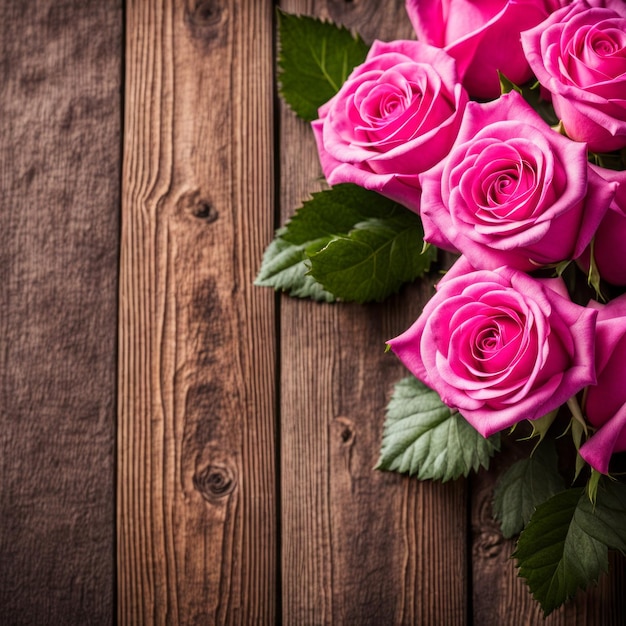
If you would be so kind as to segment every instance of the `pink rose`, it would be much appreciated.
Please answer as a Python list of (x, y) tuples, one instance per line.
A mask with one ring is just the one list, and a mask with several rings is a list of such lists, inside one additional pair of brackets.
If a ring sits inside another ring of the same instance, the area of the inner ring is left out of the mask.
[(319, 119), (312, 123), (324, 174), (330, 185), (349, 182), (376, 191), (418, 212), (420, 194), (418, 173), (428, 169), (446, 155), (455, 138), (468, 96), (458, 81), (454, 59), (441, 50), (416, 41), (396, 41), (388, 43), (375, 41), (364, 63), (354, 69), (338, 93), (319, 109)]
[(585, 145), (569, 140), (551, 129), (515, 91), (487, 104), (469, 102), (457, 139), (446, 160), (419, 176), (423, 190), (422, 211), (426, 240), (444, 248), (455, 249), (466, 255), (475, 267), (493, 269), (505, 264), (526, 271), (578, 257), (589, 244), (615, 193), (615, 185), (607, 182), (589, 167)]
[(595, 382), (594, 363), (594, 328), (597, 311), (572, 303), (561, 279), (539, 280), (507, 267), (475, 271), (463, 256), (439, 284), (437, 292), (427, 304), (418, 320), (403, 334), (388, 343), (404, 364), (416, 377), (439, 393), (444, 404), (456, 408), (485, 438), (522, 420), (540, 418), (561, 405), (585, 386)]
[(555, 12), (545, 21), (532, 29), (522, 33), (522, 44), (531, 67), (542, 86), (551, 93), (555, 111), (562, 121), (568, 136), (577, 141), (586, 142), (591, 151), (606, 152), (616, 150), (626, 146), (626, 9), (621, 14), (608, 8), (590, 8), (585, 2), (577, 2)]
[[(615, 285), (626, 286), (626, 258), (624, 254), (624, 247), (626, 240), (626, 171), (616, 171), (593, 166), (590, 166), (607, 181), (618, 184), (616, 195), (607, 212), (601, 222), (594, 237), (594, 257), (600, 276), (605, 280)], [(581, 265), (587, 270), (589, 266), (589, 251), (588, 249), (581, 259)]]
[(473, 98), (494, 98), (500, 95), (498, 70), (518, 85), (531, 79), (532, 75), (519, 40), (520, 31), (529, 29), (543, 21), (561, 3), (557, 0), (483, 0), (478, 3), (474, 0), (406, 0), (406, 10), (419, 40), (444, 49), (457, 60), (459, 74), (464, 85)]
[[(623, 17), (626, 17), (626, 2), (623, 0), (585, 0), (590, 7), (596, 7), (607, 8), (611, 9), (619, 14)], [(572, 4), (573, 0), (569, 0), (562, 5), (565, 6), (568, 4)]]
[(626, 450), (626, 386), (624, 382), (624, 374), (626, 367), (626, 294), (604, 305), (592, 304), (599, 309), (596, 330), (596, 356), (597, 384), (588, 388), (584, 408), (587, 419), (594, 428), (598, 429), (580, 449), (581, 456), (593, 467), (604, 474), (608, 473), (609, 462), (613, 453)]

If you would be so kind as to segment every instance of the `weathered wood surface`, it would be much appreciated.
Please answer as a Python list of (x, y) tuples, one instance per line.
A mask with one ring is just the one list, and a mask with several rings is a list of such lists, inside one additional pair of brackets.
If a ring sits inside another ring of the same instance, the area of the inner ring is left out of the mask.
[[(390, 388), (405, 372), (382, 342), (408, 327), (432, 292), (432, 280), (413, 285), (381, 306), (327, 305), (289, 299), (251, 285), (275, 226), (322, 184), (312, 133), (274, 97), (275, 8), (332, 19), (360, 32), (367, 41), (411, 36), (403, 0), (129, 0), (123, 9), (120, 2), (38, 1), (27, 6), (6, 1), (0, 5), (3, 80), (0, 151), (2, 194), (2, 400), (0, 406), (0, 624), (369, 624), (472, 625), (531, 624), (592, 626), (624, 623), (624, 559), (614, 559), (612, 576), (544, 621), (509, 558), (513, 543), (502, 540), (490, 515), (491, 473), (442, 485), (374, 471)], [(512, 461), (507, 453), (496, 464)]]
[(275, 457), (275, 372), (276, 350), (274, 295), (251, 285), (259, 260), (273, 227), (272, 3), (136, 0), (127, 3), (125, 125), (121, 236), (118, 530), (119, 621), (125, 624), (273, 623), (276, 614), (277, 532)]
[(63, 2), (43, 0), (26, 3), (7, 1), (0, 3), (0, 343), (0, 623), (9, 625), (66, 624), (108, 624), (113, 620), (114, 576), (114, 462), (117, 287), (123, 13), (120, 1)]

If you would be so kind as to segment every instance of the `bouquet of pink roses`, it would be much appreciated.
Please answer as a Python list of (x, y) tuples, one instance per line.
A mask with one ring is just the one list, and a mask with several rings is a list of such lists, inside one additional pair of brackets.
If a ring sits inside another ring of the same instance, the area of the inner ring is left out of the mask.
[[(313, 195), (279, 231), (267, 250), (256, 282), (300, 297), (363, 302), (382, 299), (429, 271), (443, 249), (457, 258), (412, 326), (387, 344), (413, 375), (397, 384), (388, 408), (378, 468), (447, 481), (488, 465), (503, 436), (529, 425), (538, 442), (530, 457), (517, 462), (498, 479), (493, 506), (505, 537), (520, 534), (515, 555), (520, 573), (547, 614), (607, 569), (608, 549), (626, 550), (626, 485), (617, 479), (621, 452), (626, 451), (626, 253), (626, 68), (626, 3), (621, 0), (407, 0), (406, 9), (418, 40), (375, 42), (370, 47), (344, 29), (312, 19), (279, 13), (281, 48), (279, 73), (282, 97), (301, 118), (311, 121), (328, 190)], [(561, 474), (553, 438), (569, 431), (574, 462), (567, 477)]]

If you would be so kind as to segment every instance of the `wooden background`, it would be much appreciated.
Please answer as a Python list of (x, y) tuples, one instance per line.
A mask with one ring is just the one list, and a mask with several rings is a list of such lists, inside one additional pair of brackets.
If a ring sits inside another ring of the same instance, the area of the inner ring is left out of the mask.
[[(375, 471), (385, 407), (393, 384), (405, 375), (401, 365), (383, 350), (383, 342), (412, 323), (431, 292), (432, 283), (414, 284), (381, 306), (325, 305), (290, 299), (251, 285), (273, 231), (321, 182), (312, 133), (275, 98), (275, 1), (254, 0), (37, 0), (27, 3), (0, 1), (0, 198), (0, 325), (0, 624), (372, 624), (496, 625), (545, 623), (508, 557), (513, 545), (500, 537), (490, 511), (492, 477), (486, 473), (442, 486)], [(367, 41), (411, 36), (402, 0), (283, 0), (283, 10), (329, 18), (360, 31)], [(551, 615), (546, 625), (618, 625), (624, 621), (624, 559), (616, 559), (598, 587)]]

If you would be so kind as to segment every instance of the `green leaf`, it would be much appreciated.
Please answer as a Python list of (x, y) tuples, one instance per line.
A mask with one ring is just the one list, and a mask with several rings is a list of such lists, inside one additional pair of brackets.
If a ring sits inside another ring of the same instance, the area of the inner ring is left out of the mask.
[(408, 377), (398, 383), (388, 406), (380, 457), (376, 469), (401, 472), (416, 476), (421, 480), (432, 479), (445, 481), (468, 475), (470, 471), (488, 467), (490, 458), (499, 448), (499, 434), (485, 440), (459, 413), (442, 403), (438, 394), (413, 377)]
[(433, 246), (423, 249), (423, 228), (419, 216), (400, 205), (375, 193), (353, 185), (338, 185), (331, 190), (333, 195), (317, 195), (315, 208), (318, 219), (324, 221), (333, 235), (329, 243), (318, 252), (310, 255), (312, 276), (327, 290), (342, 300), (359, 302), (380, 301), (399, 290), (402, 285), (424, 275), (430, 268), (437, 255), (437, 249)]
[(521, 95), (522, 95), (522, 89), (510, 80), (503, 74), (499, 70), (498, 73), (500, 84), (501, 94), (503, 95), (512, 91), (515, 91)]
[(337, 92), (355, 66), (361, 64), (365, 59), (369, 48), (358, 35), (352, 35), (346, 28), (311, 17), (291, 15), (277, 9), (280, 46), (278, 61), (278, 79), (280, 86), (280, 93), (284, 100), (297, 115), (307, 121), (312, 121), (318, 117), (317, 110)]
[(398, 290), (402, 284), (424, 275), (437, 255), (437, 249), (431, 246), (422, 255), (423, 231), (420, 217), (399, 204), (353, 184), (342, 184), (315, 194), (297, 210), (293, 218), (276, 233), (276, 237), (265, 252), (256, 285), (274, 287), (295, 296), (331, 301), (336, 297), (346, 301), (364, 302), (383, 299)]
[(587, 281), (589, 286), (593, 288), (596, 294), (596, 299), (600, 302), (605, 302), (607, 301), (601, 290), (601, 276), (595, 258), (595, 237), (590, 241), (589, 266)]
[(583, 426), (579, 421), (572, 417), (570, 421), (570, 427), (572, 439), (576, 450), (575, 471), (574, 480), (576, 480), (587, 463), (581, 456), (579, 452), (583, 439), (583, 435), (585, 434)]
[(589, 160), (593, 163), (604, 168), (619, 171), (626, 169), (626, 148), (609, 153), (599, 153), (589, 152)]
[(587, 504), (581, 508), (579, 519), (580, 526), (587, 534), (611, 548), (626, 554), (626, 486), (622, 483), (604, 479), (597, 488), (595, 504), (587, 498)]
[(546, 616), (568, 599), (573, 596), (577, 589), (586, 587), (608, 569), (608, 553), (607, 546), (587, 532), (592, 506), (583, 489), (575, 488), (557, 494), (537, 508), (525, 530), (521, 533), (514, 556), (517, 560), (520, 576), (525, 579), (535, 598), (540, 604)]
[(494, 516), (500, 523), (503, 536), (509, 538), (521, 532), (530, 519), (536, 507), (565, 488), (564, 482), (558, 471), (558, 458), (553, 442), (545, 441), (535, 449), (534, 453), (529, 458), (518, 461), (499, 477), (494, 492)]
[(558, 409), (556, 409), (540, 418), (528, 421), (532, 428), (532, 432), (528, 438), (539, 437), (539, 441), (537, 445), (544, 439), (549, 429), (555, 420), (558, 413)]
[(292, 243), (283, 238), (287, 229), (280, 229), (277, 233), (275, 238), (267, 248), (264, 254), (260, 271), (255, 281), (255, 285), (269, 287), (286, 292), (295, 297), (308, 297), (318, 301), (331, 302), (335, 299), (333, 295), (323, 289), (319, 283), (308, 274), (309, 268), (307, 250), (315, 250), (326, 245), (329, 239), (320, 239), (297, 244)]
[[(600, 482), (602, 476), (601, 472), (598, 471), (591, 467), (591, 472), (586, 487), (587, 495), (591, 503), (595, 506), (597, 499), (597, 493)], [(576, 459), (580, 458), (580, 454), (578, 454)]]
[(559, 122), (551, 102), (542, 97), (540, 84), (536, 81), (532, 81), (523, 85), (519, 86), (512, 82), (502, 73), (498, 72), (500, 81), (501, 93), (503, 94), (516, 90), (549, 126), (556, 126)]

